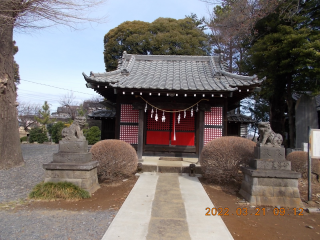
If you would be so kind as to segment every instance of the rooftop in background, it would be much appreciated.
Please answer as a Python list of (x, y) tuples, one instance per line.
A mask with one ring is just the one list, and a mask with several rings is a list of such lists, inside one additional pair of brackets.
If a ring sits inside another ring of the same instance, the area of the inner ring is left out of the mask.
[(236, 113), (229, 113), (227, 114), (228, 122), (232, 122), (247, 123), (254, 123), (255, 121), (249, 116), (244, 115)]

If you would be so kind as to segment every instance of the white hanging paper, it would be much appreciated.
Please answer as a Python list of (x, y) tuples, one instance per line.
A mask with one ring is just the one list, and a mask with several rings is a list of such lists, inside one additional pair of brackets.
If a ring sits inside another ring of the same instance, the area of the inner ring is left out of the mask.
[(152, 107), (151, 114), (151, 118), (153, 118), (153, 115), (154, 111)]
[(186, 110), (184, 110), (184, 118), (186, 118)]
[(164, 111), (163, 110), (162, 121), (162, 122), (166, 122), (164, 121), (166, 120)]
[(177, 119), (178, 120), (178, 124), (180, 124), (180, 112)]
[(173, 122), (174, 130), (173, 128), (174, 132), (174, 135), (173, 140), (176, 141), (176, 137), (175, 126), (175, 113), (173, 113), (174, 115), (173, 119), (174, 123)]
[(198, 105), (197, 103), (196, 112), (198, 112)]
[(157, 110), (156, 108), (155, 121), (158, 121), (158, 117)]
[(147, 109), (147, 103), (146, 103), (145, 107), (144, 111), (145, 110), (146, 113)]
[(193, 108), (191, 108), (191, 117), (193, 117)]

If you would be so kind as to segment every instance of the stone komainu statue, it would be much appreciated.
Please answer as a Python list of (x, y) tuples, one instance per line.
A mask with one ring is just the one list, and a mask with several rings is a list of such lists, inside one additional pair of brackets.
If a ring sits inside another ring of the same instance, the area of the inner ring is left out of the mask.
[(86, 121), (86, 118), (84, 117), (76, 117), (72, 124), (68, 127), (67, 127), (62, 130), (62, 141), (85, 141), (86, 139), (84, 135), (82, 130), (85, 125)]
[(281, 134), (278, 134), (276, 133), (272, 130), (269, 122), (260, 122), (259, 124), (258, 122), (259, 136), (259, 141), (260, 145), (271, 145), (276, 147), (280, 147), (282, 143), (283, 139)]

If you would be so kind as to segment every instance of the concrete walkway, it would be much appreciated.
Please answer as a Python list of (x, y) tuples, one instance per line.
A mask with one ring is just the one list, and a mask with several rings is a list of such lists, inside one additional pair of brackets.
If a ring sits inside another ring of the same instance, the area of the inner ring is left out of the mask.
[(123, 239), (138, 240), (146, 239), (150, 240), (165, 239), (197, 239), (201, 240), (210, 239), (233, 239), (226, 226), (220, 216), (205, 216), (206, 208), (212, 208), (214, 207), (197, 177), (189, 177), (188, 174), (146, 172), (141, 174), (138, 180), (103, 237), (103, 240)]

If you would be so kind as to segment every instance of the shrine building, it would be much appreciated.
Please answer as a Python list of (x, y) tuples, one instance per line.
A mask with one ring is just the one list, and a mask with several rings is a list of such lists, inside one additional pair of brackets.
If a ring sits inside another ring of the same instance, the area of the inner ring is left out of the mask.
[(150, 55), (137, 55), (124, 52), (122, 57), (119, 61), (117, 70), (103, 73), (90, 73), (90, 77), (83, 73), (88, 88), (92, 88), (106, 99), (105, 104), (109, 107), (108, 114), (114, 111), (113, 117), (106, 120), (102, 126), (108, 133), (108, 137), (122, 140), (129, 143), (137, 149), (138, 158), (142, 160), (142, 156), (167, 156), (198, 157), (204, 145), (213, 139), (228, 135), (228, 121), (227, 112), (240, 106), (240, 100), (248, 96), (259, 87), (263, 80), (258, 80), (257, 76), (244, 76), (231, 73), (227, 71), (227, 65), (223, 60), (221, 55), (215, 56)]

